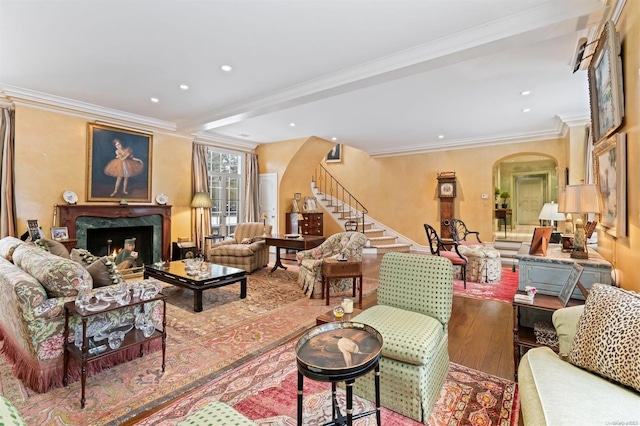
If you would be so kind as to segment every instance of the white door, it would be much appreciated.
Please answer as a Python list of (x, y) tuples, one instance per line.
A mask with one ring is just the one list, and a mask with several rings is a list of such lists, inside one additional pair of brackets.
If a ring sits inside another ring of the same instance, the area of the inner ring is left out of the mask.
[(272, 235), (279, 235), (278, 229), (277, 206), (278, 202), (277, 177), (276, 173), (259, 174), (259, 211), (260, 217), (264, 211), (267, 213), (267, 219), (266, 223), (272, 225)]
[(539, 225), (538, 217), (544, 203), (544, 190), (546, 183), (546, 176), (540, 175), (533, 176), (516, 176), (517, 208), (517, 223), (520, 225)]

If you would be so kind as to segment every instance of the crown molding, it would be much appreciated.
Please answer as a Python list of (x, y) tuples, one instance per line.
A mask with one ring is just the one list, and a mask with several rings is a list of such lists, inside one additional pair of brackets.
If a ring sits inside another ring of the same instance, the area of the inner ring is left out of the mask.
[(176, 131), (176, 124), (171, 122), (155, 119), (118, 110), (107, 108), (92, 104), (31, 90), (8, 85), (2, 85), (2, 92), (17, 105), (35, 106), (42, 110), (46, 110), (54, 112), (63, 112), (79, 114), (84, 116), (89, 115), (105, 121), (112, 121), (116, 124), (126, 125), (132, 127), (140, 127), (149, 130), (160, 130), (172, 132)]
[(201, 143), (212, 146), (243, 152), (254, 152), (256, 148), (259, 144), (217, 134), (195, 133), (193, 141), (195, 143)]

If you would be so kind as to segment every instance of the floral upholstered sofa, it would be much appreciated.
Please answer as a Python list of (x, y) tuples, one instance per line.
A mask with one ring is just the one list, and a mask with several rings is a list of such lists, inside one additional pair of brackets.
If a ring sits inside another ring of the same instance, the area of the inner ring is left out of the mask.
[[(103, 261), (87, 266), (70, 259), (68, 252), (57, 255), (46, 249), (46, 245), (27, 243), (13, 237), (0, 238), (0, 337), (3, 341), (2, 351), (14, 364), (14, 374), (28, 386), (37, 392), (45, 392), (52, 388), (62, 386), (63, 378), (64, 303), (75, 300), (81, 282), (88, 282), (91, 288), (98, 276), (97, 267), (106, 267)], [(134, 310), (126, 308), (91, 317), (88, 322), (88, 329), (134, 322)], [(133, 348), (128, 352), (120, 352), (118, 360), (108, 357), (89, 363), (89, 375), (122, 361), (132, 359), (139, 355), (139, 348)], [(161, 305), (155, 302), (150, 311), (152, 321), (161, 329)], [(70, 379), (79, 378), (79, 370), (76, 365), (70, 363)], [(74, 328), (81, 321), (73, 316), (70, 323), (70, 338), (74, 338)], [(160, 345), (154, 342), (153, 348), (148, 345), (143, 349), (148, 351), (158, 349)]]

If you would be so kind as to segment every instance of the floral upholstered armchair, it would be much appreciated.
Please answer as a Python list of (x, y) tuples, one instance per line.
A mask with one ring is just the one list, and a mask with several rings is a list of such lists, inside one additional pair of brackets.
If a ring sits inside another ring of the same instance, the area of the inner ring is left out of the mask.
[[(362, 252), (367, 240), (365, 234), (358, 232), (343, 232), (331, 236), (324, 242), (315, 248), (297, 253), (297, 261), (300, 267), (298, 281), (305, 293), (310, 297), (321, 297), (323, 284), (322, 268), (323, 260), (329, 257), (337, 257), (338, 254), (344, 253), (348, 260), (362, 261)], [(351, 288), (352, 284), (352, 279), (337, 279), (331, 281), (330, 288), (335, 292), (344, 291)]]

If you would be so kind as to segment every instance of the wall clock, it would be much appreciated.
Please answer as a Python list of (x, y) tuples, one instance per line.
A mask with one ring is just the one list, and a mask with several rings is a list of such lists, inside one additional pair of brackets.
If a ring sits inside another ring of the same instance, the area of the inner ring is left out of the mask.
[(455, 182), (440, 182), (439, 185), (439, 197), (455, 197)]
[(442, 172), (437, 175), (438, 185), (438, 196), (440, 200), (440, 237), (446, 239), (451, 238), (448, 226), (444, 224), (446, 223), (455, 217), (454, 206), (454, 202), (456, 195), (456, 181), (455, 172)]

